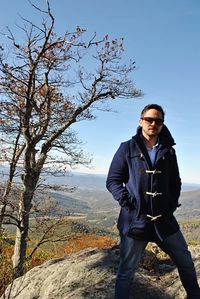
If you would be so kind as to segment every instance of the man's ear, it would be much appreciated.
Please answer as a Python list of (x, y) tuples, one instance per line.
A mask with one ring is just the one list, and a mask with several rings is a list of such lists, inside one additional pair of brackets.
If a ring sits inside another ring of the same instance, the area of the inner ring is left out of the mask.
[(142, 119), (139, 120), (139, 125), (142, 126)]

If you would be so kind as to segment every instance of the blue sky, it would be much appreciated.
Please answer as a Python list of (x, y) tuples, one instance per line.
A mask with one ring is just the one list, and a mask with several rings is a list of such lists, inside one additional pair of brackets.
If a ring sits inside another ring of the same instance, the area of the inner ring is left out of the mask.
[[(95, 32), (100, 36), (108, 34), (113, 38), (125, 37), (125, 60), (131, 59), (136, 61), (137, 70), (133, 74), (133, 80), (138, 88), (142, 90), (145, 95), (140, 99), (114, 101), (111, 107), (119, 113), (109, 113), (97, 112), (97, 120), (81, 122), (73, 127), (78, 131), (79, 137), (85, 143), (83, 147), (86, 152), (90, 152), (93, 156), (93, 169), (89, 170), (83, 167), (80, 171), (96, 173), (107, 173), (110, 162), (120, 143), (130, 138), (134, 135), (138, 124), (140, 112), (146, 104), (155, 103), (162, 105), (166, 113), (166, 124), (171, 131), (176, 143), (175, 149), (177, 153), (180, 171), (183, 182), (200, 183), (200, 136), (199, 132), (200, 124), (200, 41), (200, 0), (108, 0), (95, 1), (91, 0), (51, 0), (52, 9), (56, 19), (56, 32), (64, 33), (66, 29), (71, 30), (79, 26), (86, 29), (89, 34)], [(26, 0), (15, 1), (9, 0), (1, 2), (0, 21), (0, 31), (8, 25), (13, 28), (15, 23), (19, 18), (19, 14), (34, 21), (37, 17)], [(40, 0), (33, 3), (45, 3)]]

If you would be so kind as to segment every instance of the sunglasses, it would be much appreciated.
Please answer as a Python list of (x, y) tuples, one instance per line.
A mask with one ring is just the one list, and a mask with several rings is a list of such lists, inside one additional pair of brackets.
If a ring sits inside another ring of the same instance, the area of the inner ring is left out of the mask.
[(141, 119), (146, 121), (147, 122), (151, 124), (152, 124), (154, 121), (157, 126), (161, 126), (163, 123), (164, 122), (163, 119), (158, 118), (146, 117), (142, 117)]

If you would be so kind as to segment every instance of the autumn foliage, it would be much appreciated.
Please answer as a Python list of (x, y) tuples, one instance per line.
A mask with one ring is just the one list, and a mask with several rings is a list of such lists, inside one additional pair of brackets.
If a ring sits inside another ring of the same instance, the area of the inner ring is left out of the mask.
[(108, 236), (100, 236), (93, 234), (89, 235), (85, 235), (78, 237), (80, 238), (73, 239), (68, 241), (64, 247), (60, 250), (60, 254), (68, 254), (80, 251), (86, 248), (110, 248), (115, 245), (116, 245), (116, 240), (113, 239)]

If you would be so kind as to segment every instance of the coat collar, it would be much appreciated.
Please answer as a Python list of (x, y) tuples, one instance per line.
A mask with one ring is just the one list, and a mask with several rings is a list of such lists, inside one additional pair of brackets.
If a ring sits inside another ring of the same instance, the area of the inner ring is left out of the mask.
[[(159, 144), (165, 147), (170, 148), (174, 145), (175, 145), (175, 142), (169, 130), (166, 125), (163, 125), (162, 129), (158, 136), (159, 136)], [(141, 141), (142, 128), (140, 127), (137, 128), (137, 132), (136, 135), (132, 138), (135, 138), (138, 142), (139, 138)]]
[[(139, 156), (142, 158), (143, 154), (147, 162), (150, 167), (152, 166), (151, 163), (146, 147), (141, 137), (142, 132), (142, 128), (138, 126), (136, 135), (132, 137), (131, 141), (130, 152), (129, 151), (130, 157)], [(173, 138), (170, 132), (166, 126), (164, 124), (163, 127), (159, 135), (159, 142), (157, 160), (163, 156), (175, 143)], [(133, 145), (136, 141), (136, 147)]]

